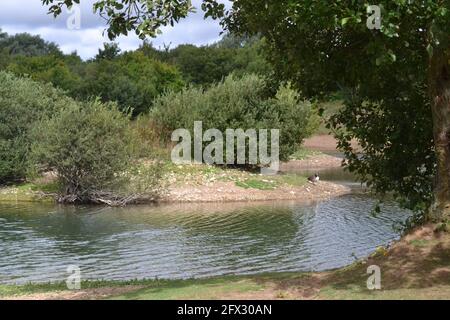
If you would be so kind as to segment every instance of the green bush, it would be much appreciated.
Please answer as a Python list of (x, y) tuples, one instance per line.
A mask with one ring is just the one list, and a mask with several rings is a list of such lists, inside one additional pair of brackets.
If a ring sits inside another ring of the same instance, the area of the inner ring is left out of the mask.
[[(132, 132), (130, 125), (129, 117), (120, 112), (115, 104), (105, 105), (98, 101), (84, 103), (72, 102), (54, 116), (40, 121), (32, 131), (33, 142), (31, 150), (31, 157), (34, 168), (46, 168), (56, 170), (61, 187), (60, 202), (98, 202), (112, 204), (127, 202), (131, 199), (134, 200), (130, 187), (130, 181), (139, 188), (139, 193), (152, 188), (143, 187), (148, 181), (144, 182), (133, 175), (133, 171), (142, 172), (136, 169), (133, 155)], [(147, 176), (158, 178), (156, 171), (147, 170)], [(125, 189), (129, 193), (121, 194)]]
[(286, 160), (297, 149), (303, 140), (310, 132), (310, 123), (311, 107), (310, 103), (301, 100), (297, 92), (286, 86), (280, 87), (274, 98), (270, 96), (265, 79), (255, 75), (247, 75), (238, 79), (232, 76), (227, 77), (224, 81), (204, 91), (199, 88), (192, 87), (179, 92), (165, 94), (154, 101), (154, 110), (150, 115), (162, 132), (162, 137), (166, 142), (170, 141), (171, 134), (175, 129), (184, 128), (193, 131), (195, 121), (202, 121), (204, 130), (214, 128), (223, 132), (227, 129), (280, 129), (280, 160)]
[(60, 91), (56, 90), (49, 85), (38, 84), (27, 78), (20, 78), (5, 72), (0, 72), (0, 183), (5, 183), (10, 181), (24, 178), (26, 173), (28, 150), (29, 152), (30, 139), (28, 134), (35, 122), (41, 118), (52, 114), (71, 101)]

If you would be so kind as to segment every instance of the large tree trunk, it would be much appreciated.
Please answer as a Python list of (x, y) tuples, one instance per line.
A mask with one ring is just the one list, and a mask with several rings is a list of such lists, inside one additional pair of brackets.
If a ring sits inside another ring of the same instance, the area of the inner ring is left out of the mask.
[(435, 149), (437, 160), (437, 176), (435, 190), (435, 204), (432, 214), (432, 218), (439, 220), (450, 218), (450, 48), (446, 51), (436, 51), (430, 60), (429, 77), (429, 86), (431, 97), (434, 132)]

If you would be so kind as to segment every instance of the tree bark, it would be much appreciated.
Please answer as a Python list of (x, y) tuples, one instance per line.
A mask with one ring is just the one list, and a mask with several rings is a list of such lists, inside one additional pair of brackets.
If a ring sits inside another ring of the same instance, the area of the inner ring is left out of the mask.
[(437, 164), (437, 173), (435, 189), (435, 203), (431, 217), (436, 220), (442, 220), (450, 218), (450, 47), (449, 49), (436, 51), (430, 59), (429, 76), (429, 84), (433, 121), (433, 131)]

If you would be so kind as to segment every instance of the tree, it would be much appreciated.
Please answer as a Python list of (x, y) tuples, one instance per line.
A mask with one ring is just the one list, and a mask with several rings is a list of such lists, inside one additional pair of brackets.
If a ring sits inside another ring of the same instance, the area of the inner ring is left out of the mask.
[[(381, 30), (367, 28), (372, 14), (364, 1), (342, 1), (331, 4), (327, 1), (278, 1), (274, 2), (237, 0), (233, 4), (233, 10), (224, 20), (228, 28), (237, 32), (261, 33), (269, 42), (271, 60), (282, 76), (294, 80), (296, 85), (309, 97), (321, 97), (340, 88), (346, 93), (345, 108), (333, 118), (331, 123), (340, 141), (340, 146), (346, 153), (350, 170), (355, 171), (363, 181), (368, 181), (379, 192), (393, 191), (397, 197), (405, 200), (410, 207), (425, 208), (432, 202), (431, 191), (434, 191), (435, 213), (438, 218), (449, 217), (450, 213), (450, 39), (450, 1), (380, 1)], [(363, 149), (363, 157), (359, 156), (349, 143), (352, 138), (358, 139)]]
[(45, 83), (51, 83), (56, 87), (60, 88), (69, 92), (75, 96), (78, 87), (81, 85), (81, 78), (74, 72), (66, 61), (65, 57), (60, 57), (51, 55), (35, 56), (28, 57), (19, 55), (10, 57), (9, 62), (5, 69), (19, 76), (30, 76), (33, 80)]
[(55, 43), (44, 41), (40, 36), (34, 36), (27, 33), (22, 33), (10, 36), (5, 33), (1, 33), (0, 29), (0, 51), (5, 50), (8, 54), (12, 55), (35, 56), (49, 55), (62, 56), (63, 54)]
[[(374, 186), (378, 192), (394, 191), (397, 197), (407, 199), (412, 207), (427, 206), (434, 200), (434, 214), (438, 219), (450, 218), (450, 2), (426, 0), (380, 0), (378, 8), (369, 7), (365, 0), (332, 2), (325, 0), (310, 1), (290, 0), (269, 1), (263, 0), (234, 0), (232, 9), (227, 11), (217, 0), (203, 0), (202, 8), (208, 17), (221, 18), (224, 27), (234, 32), (261, 34), (268, 42), (271, 59), (282, 78), (292, 79), (297, 87), (307, 96), (320, 98), (340, 88), (347, 93), (344, 110), (332, 120), (332, 124), (340, 141), (340, 147), (346, 152), (349, 168)], [(98, 1), (93, 6), (101, 13), (106, 13), (110, 17), (109, 36), (114, 37), (134, 29), (141, 36), (154, 35), (160, 26), (177, 21), (188, 14), (190, 1), (163, 0), (159, 1)], [(52, 4), (49, 11), (58, 16), (62, 6), (74, 4), (72, 0), (43, 0), (43, 4)], [(365, 155), (359, 158), (348, 142), (352, 137), (359, 139)], [(379, 7), (381, 15), (381, 29), (373, 29), (371, 23)], [(126, 13), (133, 5), (136, 10)], [(432, 188), (435, 197), (429, 196)], [(430, 181), (436, 175), (435, 182)]]
[(129, 126), (128, 118), (120, 112), (112, 105), (103, 105), (97, 101), (82, 103), (71, 101), (66, 106), (50, 117), (45, 117), (34, 126), (30, 135), (33, 139), (30, 158), (34, 167), (56, 170), (62, 188), (60, 202), (89, 202), (95, 200), (97, 192), (109, 190), (115, 187), (119, 176), (131, 165), (131, 133)]
[(207, 86), (219, 82), (232, 73), (239, 76), (250, 73), (261, 75), (266, 75), (271, 73), (272, 69), (266, 60), (262, 51), (263, 44), (263, 40), (258, 37), (249, 38), (244, 36), (240, 37), (225, 35), (222, 40), (214, 44), (205, 46), (181, 45), (173, 49), (163, 51), (155, 49), (150, 44), (145, 43), (138, 49), (146, 55), (176, 66), (181, 72), (186, 82), (198, 85)]
[(0, 183), (10, 182), (16, 180), (20, 180), (25, 178), (28, 164), (29, 148), (31, 141), (29, 133), (34, 124), (42, 118), (50, 115), (56, 112), (71, 101), (60, 91), (55, 89), (50, 85), (39, 84), (27, 78), (21, 78), (17, 77), (12, 74), (0, 70)]
[(64, 203), (91, 203), (105, 204), (113, 206), (122, 206), (132, 203), (147, 202), (154, 201), (162, 190), (161, 185), (162, 172), (159, 164), (141, 164), (138, 160), (139, 147), (133, 141), (136, 137), (129, 121), (129, 116), (122, 113), (114, 103), (103, 104), (97, 100), (82, 102), (70, 100), (65, 106), (54, 113), (42, 118), (34, 124), (29, 134), (31, 143), (29, 159), (30, 167), (35, 173), (44, 170), (54, 170), (57, 174), (60, 187), (58, 201)]
[(178, 70), (174, 67), (146, 56), (142, 52), (136, 51), (134, 52), (127, 52), (113, 59), (101, 59), (87, 64), (84, 69), (82, 76), (83, 82), (77, 90), (77, 97), (85, 99), (91, 97), (99, 96), (103, 102), (112, 101), (117, 101), (122, 112), (132, 107), (135, 116), (145, 112), (151, 109), (154, 98), (168, 90), (179, 90), (184, 87), (184, 82)]
[(268, 83), (265, 79), (256, 75), (248, 75), (238, 78), (231, 75), (220, 82), (211, 86), (206, 90), (195, 87), (187, 88), (180, 92), (170, 92), (156, 99), (154, 109), (150, 115), (157, 127), (162, 129), (160, 137), (168, 142), (173, 131), (180, 128), (187, 128), (193, 135), (194, 121), (202, 121), (204, 128), (214, 128), (224, 133), (231, 128), (247, 130), (252, 129), (270, 129), (275, 128), (280, 130), (280, 160), (285, 161), (297, 150), (305, 137), (309, 135), (308, 131), (311, 112), (311, 107), (310, 103), (301, 99), (296, 91), (287, 86), (281, 86), (274, 97), (268, 93)]
[(109, 60), (111, 60), (115, 58), (120, 54), (121, 50), (118, 44), (113, 42), (114, 43), (104, 43), (104, 47), (103, 49), (99, 49), (98, 54), (96, 55), (94, 60), (97, 61), (104, 59)]

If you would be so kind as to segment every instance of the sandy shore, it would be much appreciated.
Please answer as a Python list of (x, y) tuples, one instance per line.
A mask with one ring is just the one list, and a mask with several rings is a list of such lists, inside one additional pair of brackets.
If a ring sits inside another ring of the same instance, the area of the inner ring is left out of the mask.
[(284, 185), (271, 190), (245, 189), (237, 186), (231, 182), (218, 182), (211, 185), (196, 186), (188, 185), (181, 187), (169, 187), (167, 194), (160, 200), (163, 202), (232, 202), (285, 200), (308, 201), (312, 201), (325, 200), (334, 197), (350, 193), (350, 189), (345, 186), (328, 182), (320, 182), (315, 185), (307, 183), (303, 186), (292, 186)]
[[(237, 170), (221, 169), (212, 173), (198, 167), (194, 169), (185, 167), (169, 182), (168, 192), (162, 197), (161, 202), (238, 202), (261, 201), (291, 200), (300, 201), (314, 201), (323, 200), (350, 193), (350, 187), (326, 181), (321, 181), (315, 184), (308, 183), (305, 177), (293, 174), (287, 184), (280, 176), (263, 176)], [(294, 160), (282, 164), (279, 171), (283, 174), (304, 170), (333, 168), (339, 168), (343, 162), (341, 158), (320, 153), (315, 155), (309, 156), (302, 160)], [(264, 182), (271, 186), (272, 182), (274, 187), (262, 190), (258, 188), (242, 188), (239, 183), (247, 180)], [(187, 171), (187, 175), (183, 174)]]

